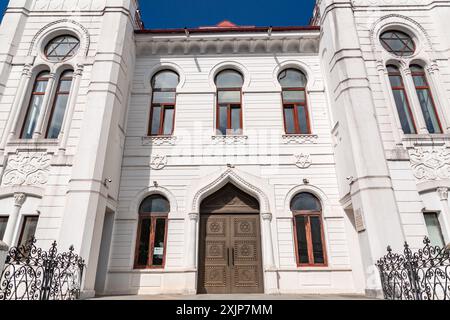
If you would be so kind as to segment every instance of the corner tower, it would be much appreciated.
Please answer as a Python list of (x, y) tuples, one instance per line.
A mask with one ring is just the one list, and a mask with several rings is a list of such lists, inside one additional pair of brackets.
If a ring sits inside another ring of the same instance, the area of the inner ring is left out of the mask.
[(21, 230), (28, 216), (33, 216), (36, 222), (35, 235), (45, 249), (53, 240), (57, 240), (61, 250), (66, 250), (72, 244), (86, 261), (87, 270), (83, 289), (87, 296), (93, 296), (96, 271), (105, 212), (112, 212), (116, 210), (124, 141), (124, 128), (130, 84), (135, 61), (134, 44), (134, 30), (141, 27), (137, 0), (10, 0), (0, 30), (1, 45), (0, 52), (0, 171), (0, 208), (13, 213), (9, 216), (5, 238), (9, 245), (18, 245), (21, 240)]

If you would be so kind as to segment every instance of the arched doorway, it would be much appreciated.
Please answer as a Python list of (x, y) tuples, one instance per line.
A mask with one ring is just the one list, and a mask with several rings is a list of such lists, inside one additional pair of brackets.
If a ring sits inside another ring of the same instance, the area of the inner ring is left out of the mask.
[(264, 293), (263, 278), (260, 221), (260, 207), (258, 201), (230, 183), (204, 200), (201, 205), (199, 253), (199, 264), (198, 293), (203, 294)]

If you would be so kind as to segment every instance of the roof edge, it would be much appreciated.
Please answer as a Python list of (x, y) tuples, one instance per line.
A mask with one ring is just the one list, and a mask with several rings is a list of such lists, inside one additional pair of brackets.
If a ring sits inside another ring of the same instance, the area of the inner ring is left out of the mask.
[(320, 26), (302, 26), (268, 27), (233, 27), (229, 28), (219, 27), (187, 28), (167, 29), (144, 29), (135, 31), (136, 34), (185, 34), (218, 33), (225, 33), (248, 32), (284, 32), (307, 31), (320, 31)]

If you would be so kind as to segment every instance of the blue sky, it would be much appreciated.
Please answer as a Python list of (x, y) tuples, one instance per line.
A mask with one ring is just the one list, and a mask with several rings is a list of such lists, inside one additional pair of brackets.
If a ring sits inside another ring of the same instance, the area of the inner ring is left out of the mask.
[[(142, 14), (146, 28), (178, 28), (214, 25), (223, 20), (229, 20), (239, 25), (277, 26), (308, 25), (312, 12), (315, 0), (278, 0), (274, 1), (262, 0), (140, 0)], [(9, 0), (0, 0), (0, 11), (2, 14)]]

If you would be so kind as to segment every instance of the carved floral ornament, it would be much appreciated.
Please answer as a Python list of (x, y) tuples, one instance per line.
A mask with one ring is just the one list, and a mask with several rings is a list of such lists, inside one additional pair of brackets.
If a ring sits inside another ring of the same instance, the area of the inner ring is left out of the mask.
[(310, 154), (306, 154), (302, 153), (294, 156), (296, 161), (296, 166), (302, 169), (306, 169), (310, 167), (312, 164), (311, 156)]
[(162, 155), (156, 154), (158, 155), (152, 155), (151, 158), (150, 163), (150, 167), (155, 170), (161, 170), (165, 168), (168, 162), (168, 159), (166, 155)]
[(419, 180), (433, 180), (450, 179), (450, 152), (445, 148), (416, 148), (410, 151), (410, 156), (411, 166), (413, 170), (414, 176)]
[(30, 153), (19, 153), (9, 156), (4, 173), (2, 177), (1, 184), (3, 186), (39, 185), (47, 183), (51, 162), (51, 155), (41, 152), (34, 152)]

